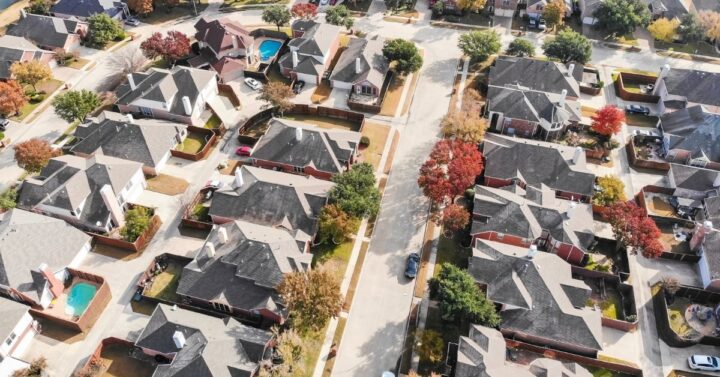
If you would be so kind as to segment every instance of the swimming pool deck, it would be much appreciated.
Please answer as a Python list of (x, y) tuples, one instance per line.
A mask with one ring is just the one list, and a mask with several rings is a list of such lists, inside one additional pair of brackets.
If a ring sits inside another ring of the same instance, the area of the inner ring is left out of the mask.
[[(60, 296), (54, 299), (49, 307), (42, 311), (50, 315), (71, 321), (75, 321), (80, 319), (72, 315), (68, 315), (65, 311), (67, 301), (70, 291), (75, 284), (82, 283), (86, 283), (91, 285), (98, 289), (101, 287), (98, 284), (91, 281), (76, 277), (74, 277), (72, 283), (66, 288), (65, 288)], [(91, 307), (93, 301), (92, 298), (87, 307)], [(88, 310), (86, 308), (83, 314)], [(93, 299), (95, 298), (93, 295)]]
[[(274, 38), (266, 37), (262, 37), (255, 40), (255, 45), (258, 47), (254, 49), (254, 54), (257, 58), (257, 62), (262, 63), (267, 63), (273, 61), (273, 59), (277, 58), (279, 52), (282, 47), (284, 41)], [(279, 42), (280, 45), (273, 55), (268, 58), (269, 59), (262, 60), (260, 54), (260, 47), (262, 43), (269, 40)]]

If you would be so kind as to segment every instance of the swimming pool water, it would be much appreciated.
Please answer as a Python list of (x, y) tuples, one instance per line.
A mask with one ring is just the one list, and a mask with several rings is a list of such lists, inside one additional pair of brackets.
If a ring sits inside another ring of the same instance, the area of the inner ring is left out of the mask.
[(97, 289), (95, 286), (87, 283), (82, 282), (74, 285), (69, 292), (65, 308), (66, 315), (79, 316), (83, 314), (92, 299), (96, 293)]
[(259, 49), (259, 53), (261, 61), (265, 61), (273, 57), (278, 51), (282, 44), (280, 41), (272, 40), (265, 40), (260, 44)]

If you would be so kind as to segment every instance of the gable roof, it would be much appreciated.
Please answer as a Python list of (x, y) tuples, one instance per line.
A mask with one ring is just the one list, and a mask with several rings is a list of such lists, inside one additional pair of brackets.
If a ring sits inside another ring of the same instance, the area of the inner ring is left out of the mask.
[(715, 189), (716, 188), (715, 184), (720, 177), (720, 171), (701, 168), (693, 166), (671, 163), (669, 172), (668, 174), (672, 176), (672, 182), (674, 182), (674, 188), (678, 188), (702, 192)]
[[(235, 221), (215, 229), (211, 232), (202, 248), (198, 250), (194, 260), (184, 267), (177, 290), (180, 295), (198, 298), (208, 302), (219, 301), (234, 308), (239, 308), (248, 311), (266, 309), (281, 315), (284, 307), (275, 287), (283, 281), (285, 275), (292, 272), (309, 270), (313, 255), (305, 252), (290, 234), (284, 230), (242, 221)], [(218, 234), (221, 228), (226, 232), (228, 241), (223, 243)], [(208, 254), (208, 244), (212, 244), (215, 251), (214, 257)]]
[[(153, 376), (157, 377), (186, 376), (217, 377), (251, 377), (257, 370), (260, 362), (268, 357), (269, 346), (272, 336), (271, 332), (246, 326), (231, 318), (220, 319), (183, 309), (176, 308), (160, 303), (155, 309), (148, 322), (135, 343), (136, 346), (167, 354), (176, 353), (171, 363), (158, 365)], [(172, 337), (178, 332), (183, 335), (185, 342), (184, 347), (178, 348)]]
[(194, 26), (196, 30), (196, 39), (205, 43), (217, 54), (226, 49), (233, 49), (233, 37), (237, 38), (238, 48), (246, 49), (254, 44), (254, 39), (248, 30), (244, 28), (241, 24), (232, 20), (227, 17), (215, 20), (209, 21), (202, 17)]
[(704, 236), (702, 240), (702, 246), (704, 255), (707, 260), (707, 265), (709, 269), (710, 279), (715, 280), (720, 279), (720, 230), (712, 230)]
[(473, 255), (469, 259), (469, 272), (478, 282), (487, 285), (487, 296), (491, 301), (508, 305), (500, 314), (501, 320), (500, 328), (519, 331), (531, 336), (549, 339), (558, 342), (595, 350), (602, 350), (601, 312), (583, 306), (592, 291), (583, 281), (572, 279), (571, 266), (554, 254), (540, 252), (528, 260), (526, 248), (477, 239), (473, 251)]
[[(528, 192), (515, 185), (500, 189), (476, 185), (473, 213), (474, 220), (472, 224), (471, 235), (489, 231), (513, 235), (532, 240), (542, 237), (543, 232), (548, 232), (555, 240), (576, 246), (584, 251), (588, 249), (594, 241), (592, 208), (588, 204), (572, 202), (556, 199), (554, 193), (545, 187), (543, 192)], [(478, 220), (483, 217), (488, 220)]]
[(563, 89), (567, 90), (568, 96), (580, 98), (580, 88), (579, 83), (582, 79), (583, 65), (575, 63), (573, 72), (569, 72), (569, 68), (562, 63), (528, 58), (500, 56), (490, 68), (488, 78), (489, 85), (502, 86), (514, 85), (537, 91), (560, 94)]
[[(386, 75), (389, 70), (389, 62), (382, 52), (384, 44), (384, 39), (380, 38), (370, 40), (361, 38), (351, 38), (347, 47), (342, 53), (336, 64), (330, 77), (330, 80), (356, 84), (365, 81), (369, 82), (378, 88), (382, 88)], [(359, 59), (360, 67), (359, 72), (357, 68), (357, 59)]]
[(19, 322), (29, 311), (29, 307), (25, 305), (4, 297), (0, 297), (0, 339), (6, 339), (16, 327)]
[(488, 90), (488, 98), (487, 107), (488, 111), (503, 113), (503, 116), (512, 119), (520, 119), (533, 122), (540, 122), (544, 120), (552, 124), (559, 123), (564, 123), (570, 121), (580, 121), (581, 115), (581, 111), (579, 102), (570, 100), (565, 100), (564, 106), (560, 106), (562, 95), (558, 94), (523, 89), (515, 86), (500, 87), (491, 85)]
[(323, 57), (330, 52), (330, 48), (342, 30), (340, 26), (324, 23), (320, 23), (310, 20), (300, 20), (292, 24), (293, 31), (304, 31), (302, 37), (291, 40), (288, 45), (293, 50), (297, 50), (300, 55), (309, 55)]
[(243, 183), (238, 187), (234, 184), (230, 187), (223, 188), (215, 192), (209, 211), (209, 215), (252, 222), (261, 225), (283, 228), (287, 231), (299, 242), (306, 242), (312, 240), (317, 231), (317, 219), (321, 209), (326, 203), (329, 190), (335, 185), (331, 182), (320, 180), (315, 178), (247, 166), (243, 166), (235, 172), (242, 177)]
[(9, 78), (12, 76), (10, 69), (13, 63), (22, 61), (25, 53), (29, 52), (33, 54), (30, 60), (38, 60), (45, 54), (51, 54), (51, 52), (41, 50), (30, 41), (22, 37), (8, 35), (0, 36), (0, 78)]
[(110, 16), (113, 17), (120, 13), (125, 5), (122, 1), (108, 0), (60, 0), (51, 7), (51, 13), (74, 16), (82, 18), (86, 18), (97, 13), (106, 13)]
[(67, 41), (70, 35), (75, 34), (79, 24), (86, 25), (85, 23), (74, 19), (65, 19), (49, 16), (33, 14), (27, 14), (19, 19), (18, 22), (10, 26), (7, 31), (7, 35), (22, 37), (38, 45), (48, 48), (64, 48)]
[(89, 244), (91, 237), (62, 220), (22, 210), (17, 208), (0, 215), (0, 284), (16, 289), (22, 293), (38, 301), (45, 284), (38, 286), (34, 280), (31, 271), (36, 271), (41, 264), (47, 264), (50, 271), (55, 272), (67, 267), (85, 246)]
[(199, 99), (200, 93), (212, 80), (216, 80), (216, 74), (211, 71), (180, 66), (176, 66), (171, 70), (153, 68), (143, 73), (133, 73), (132, 77), (136, 86), (134, 91), (126, 81), (116, 89), (117, 104), (128, 105), (139, 99), (143, 99), (164, 104), (170, 113), (186, 116), (182, 101), (183, 97), (188, 96), (192, 109)]
[[(301, 167), (311, 167), (319, 171), (334, 173), (344, 172), (347, 164), (354, 155), (361, 136), (359, 132), (340, 130), (332, 130), (319, 128), (305, 123), (290, 120), (273, 118), (269, 121), (270, 126), (264, 135), (258, 141), (252, 152), (252, 158)], [(300, 140), (296, 139), (298, 131), (301, 135)]]
[(692, 5), (692, 0), (652, 0), (649, 4), (654, 14), (661, 14), (668, 19), (679, 18), (688, 13)]
[(670, 95), (682, 97), (686, 98), (689, 102), (714, 106), (720, 106), (720, 96), (716, 95), (720, 92), (720, 73), (672, 68), (667, 73), (663, 80), (667, 90)]
[(179, 141), (176, 136), (186, 129), (186, 125), (171, 122), (152, 119), (140, 119), (129, 122), (128, 118), (120, 114), (105, 111), (99, 118), (81, 125), (76, 128), (74, 135), (79, 141), (69, 150), (73, 153), (81, 153), (85, 155), (91, 155), (96, 153), (108, 156), (139, 162), (148, 167), (155, 167)]
[(692, 158), (701, 158), (709, 161), (720, 162), (720, 143), (716, 142), (720, 139), (720, 114), (709, 112), (705, 110), (703, 106), (694, 106), (661, 115), (661, 126), (664, 134), (669, 140), (669, 148), (690, 151)]
[(470, 326), (469, 336), (461, 336), (458, 343), (457, 360), (455, 372), (455, 377), (558, 377), (592, 377), (591, 373), (577, 363), (563, 363), (559, 361), (545, 358), (537, 358), (528, 365), (517, 364), (506, 360), (507, 352), (506, 342), (501, 332), (492, 328), (474, 324)]
[(142, 164), (107, 156), (97, 155), (87, 158), (70, 155), (63, 155), (50, 160), (48, 164), (37, 177), (28, 178), (23, 183), (19, 192), (18, 207), (32, 209), (40, 205), (60, 208), (69, 211), (75, 211), (80, 210), (80, 221), (91, 226), (107, 224), (110, 218), (110, 211), (107, 207), (100, 193), (100, 188), (109, 184), (117, 195), (127, 184), (136, 173), (141, 170)]
[(580, 153), (577, 163), (571, 162), (577, 150), (573, 148), (534, 140), (514, 138), (488, 133), (485, 137), (482, 154), (486, 157), (485, 176), (504, 180), (519, 179), (538, 190), (544, 185), (552, 189), (589, 196), (592, 196), (595, 176), (586, 169), (585, 153)]

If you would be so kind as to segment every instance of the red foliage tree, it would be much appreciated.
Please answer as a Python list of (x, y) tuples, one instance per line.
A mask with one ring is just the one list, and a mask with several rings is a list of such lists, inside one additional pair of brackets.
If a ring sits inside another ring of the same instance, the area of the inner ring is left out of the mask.
[(442, 219), (444, 228), (449, 231), (454, 232), (462, 229), (468, 224), (470, 219), (470, 215), (468, 211), (462, 206), (455, 204), (451, 204), (446, 207), (443, 212), (443, 217)]
[(0, 82), (0, 113), (4, 116), (11, 116), (19, 113), (21, 109), (27, 102), (27, 98), (24, 94), (23, 88), (20, 85), (16, 80), (10, 80), (5, 82)]
[(291, 7), (291, 12), (294, 17), (305, 19), (310, 19), (315, 17), (317, 13), (317, 5), (310, 3), (297, 3)]
[(609, 207), (604, 214), (605, 219), (609, 222), (615, 235), (617, 240), (627, 247), (632, 247), (643, 251), (643, 256), (650, 258), (658, 257), (663, 251), (663, 247), (659, 240), (661, 233), (654, 221), (648, 217), (644, 210), (632, 202), (618, 202)]
[(184, 33), (177, 31), (169, 31), (165, 37), (159, 32), (154, 33), (139, 46), (148, 59), (154, 59), (161, 56), (170, 65), (179, 59), (188, 55), (190, 51), (190, 40)]
[(435, 204), (444, 203), (453, 197), (461, 194), (466, 189), (474, 184), (475, 179), (483, 170), (482, 154), (478, 150), (476, 144), (457, 140), (445, 140), (436, 143), (428, 159), (421, 168), (418, 183), (426, 196)]
[(620, 132), (623, 122), (625, 122), (625, 115), (623, 111), (612, 105), (608, 105), (595, 112), (597, 113), (591, 117), (593, 121), (591, 125), (592, 130), (604, 136), (611, 136)]
[(14, 148), (15, 153), (14, 157), (20, 167), (30, 172), (36, 172), (42, 170), (42, 168), (46, 166), (50, 158), (54, 157), (56, 153), (47, 141), (35, 138), (16, 144)]

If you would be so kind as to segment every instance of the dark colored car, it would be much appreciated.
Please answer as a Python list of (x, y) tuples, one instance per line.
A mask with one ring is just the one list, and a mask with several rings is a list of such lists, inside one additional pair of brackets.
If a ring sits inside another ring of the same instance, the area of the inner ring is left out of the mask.
[(305, 82), (303, 81), (298, 81), (294, 84), (293, 88), (293, 92), (296, 94), (298, 94), (301, 92), (305, 85)]
[(625, 109), (626, 113), (633, 114), (637, 114), (648, 115), (650, 114), (650, 110), (648, 107), (644, 106), (631, 104), (632, 105), (627, 105)]
[(140, 21), (136, 18), (134, 17), (130, 17), (126, 19), (125, 19), (124, 23), (127, 25), (132, 26), (138, 26), (140, 25)]
[(9, 120), (5, 118), (0, 118), (0, 131), (5, 131), (7, 127), (9, 124)]
[(406, 262), (406, 266), (404, 274), (406, 278), (413, 279), (416, 277), (419, 268), (420, 258), (419, 254), (415, 253), (411, 253), (408, 257)]

